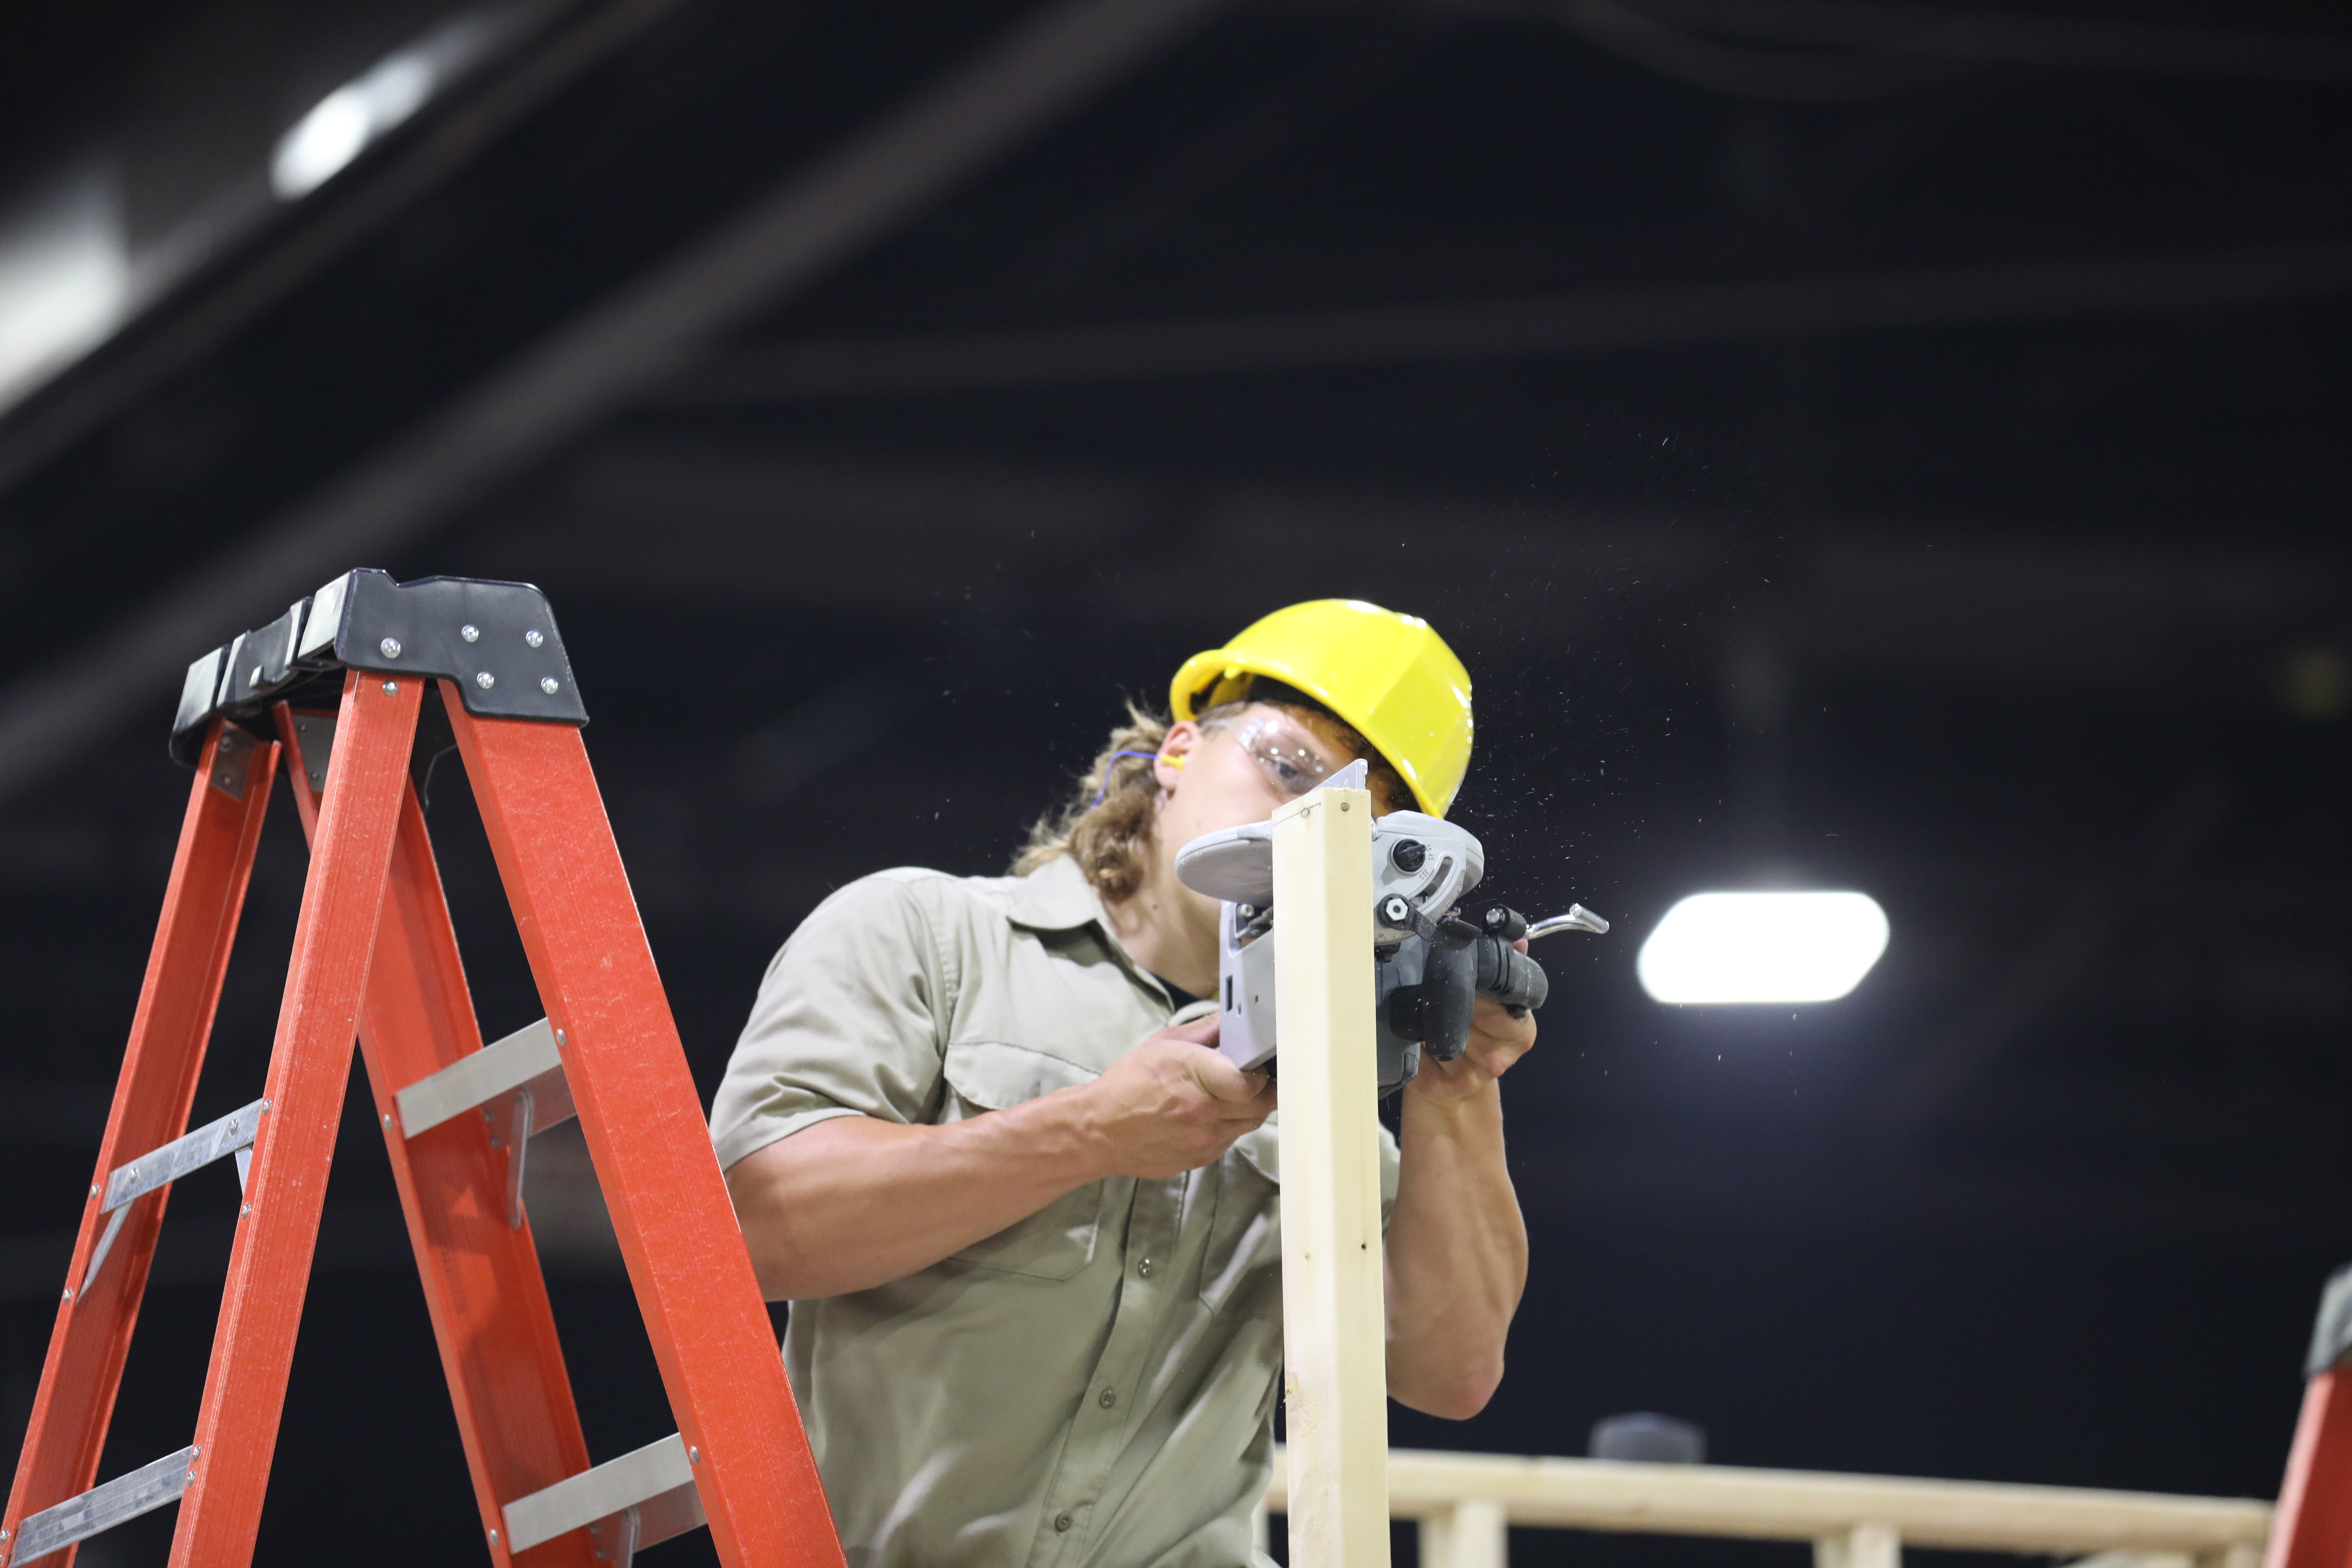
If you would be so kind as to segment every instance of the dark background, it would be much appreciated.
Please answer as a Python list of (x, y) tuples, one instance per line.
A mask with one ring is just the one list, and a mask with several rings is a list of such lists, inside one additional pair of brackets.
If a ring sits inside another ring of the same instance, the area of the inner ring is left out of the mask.
[[(2352, 1253), (2347, 821), (2352, 681), (2344, 458), (2352, 396), (2352, 29), (2319, 5), (1911, 5), (1864, 0), (1187, 0), (1072, 6), (578, 0), (496, 13), (493, 44), (410, 120), (303, 200), (270, 195), (270, 145), (318, 97), (448, 19), (430, 0), (315, 9), (265, 0), (105, 0), (0, 17), (0, 207), (71, 168), (110, 193), (140, 289), (107, 342), (0, 414), (0, 1444), (27, 1415), (188, 784), (163, 747), (181, 666), (348, 566), (529, 578), (552, 597), (593, 720), (587, 737), (698, 1082), (709, 1091), (769, 953), (828, 888), (892, 863), (994, 873), (1129, 696), (1157, 700), (1180, 660), (1295, 598), (1356, 595), (1430, 617), (1474, 672), (1479, 750), (1455, 816), (1486, 840), (1492, 893), (1531, 910), (1589, 903), (1616, 932), (1550, 942), (1541, 1047), (1508, 1081), (1513, 1156), (1536, 1256), (1502, 1393), (1465, 1425), (1393, 1413), (1399, 1444), (1573, 1455), (1597, 1416), (1654, 1408), (1703, 1423), (1720, 1462), (2259, 1496), (2276, 1490), (2320, 1282)], [(337, 1165), (259, 1548), (264, 1563), (470, 1560), (478, 1526), (383, 1161), (361, 1094)], [(1639, 942), (1685, 892), (1770, 882), (1866, 889), (1894, 922), (1887, 958), (1849, 999), (1798, 1010), (1662, 1008), (1633, 982)], [(534, 1144), (532, 1199), (593, 1451), (607, 1456), (673, 1430), (572, 1134)], [(216, 1171), (175, 1196), (103, 1475), (187, 1441), (236, 1200)], [(265, 847), (196, 1115), (245, 1103), (262, 1075), (305, 858), (283, 806)], [(539, 1016), (461, 779), (445, 767), (432, 810), (487, 1034)], [(1519, 1563), (1803, 1562), (1802, 1549), (1519, 1531)], [(90, 1564), (161, 1562), (168, 1511), (91, 1544)]]

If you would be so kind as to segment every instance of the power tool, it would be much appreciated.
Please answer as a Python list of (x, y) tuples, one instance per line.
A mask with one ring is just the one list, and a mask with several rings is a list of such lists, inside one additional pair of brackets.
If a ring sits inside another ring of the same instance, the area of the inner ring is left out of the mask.
[[(1458, 901), (1484, 878), (1484, 854), (1478, 839), (1463, 827), (1421, 813), (1400, 810), (1376, 819), (1371, 829), (1378, 1081), (1383, 1096), (1416, 1077), (1423, 1050), (1439, 1061), (1455, 1061), (1466, 1048), (1475, 996), (1494, 997), (1517, 1016), (1543, 1004), (1549, 989), (1546, 973), (1514, 943), (1567, 930), (1605, 934), (1610, 922), (1578, 904), (1561, 915), (1534, 922), (1501, 904), (1487, 907), (1475, 921), (1460, 917)], [(1177, 875), (1188, 888), (1220, 900), (1220, 1052), (1245, 1070), (1274, 1068), (1276, 1039), (1272, 826), (1261, 822), (1194, 838), (1177, 853)], [(1362, 763), (1335, 773), (1326, 787), (1361, 787)]]

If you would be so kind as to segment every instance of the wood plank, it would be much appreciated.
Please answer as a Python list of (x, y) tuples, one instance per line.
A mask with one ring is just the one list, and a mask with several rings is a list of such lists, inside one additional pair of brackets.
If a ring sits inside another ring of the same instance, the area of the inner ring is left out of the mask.
[[(2259, 1548), (2269, 1536), (2273, 1509), (2262, 1501), (2095, 1489), (1709, 1466), (1663, 1466), (1581, 1459), (1396, 1450), (1388, 1457), (1390, 1506), (1397, 1518), (1426, 1518), (1469, 1498), (1497, 1501), (1513, 1525), (1801, 1541), (1846, 1534), (1865, 1522), (1885, 1525), (1906, 1545), (2024, 1552), (2171, 1552), (2225, 1561), (2232, 1549)], [(1278, 1450), (1265, 1506), (1282, 1512), (1288, 1503), (1286, 1456)]]
[(1300, 1568), (1383, 1568), (1390, 1561), (1383, 1265), (1378, 1152), (1370, 794), (1328, 787), (1312, 792), (1273, 814), (1282, 1225), (1286, 1365), (1286, 1422), (1295, 1478), (1289, 1507), (1290, 1561)]

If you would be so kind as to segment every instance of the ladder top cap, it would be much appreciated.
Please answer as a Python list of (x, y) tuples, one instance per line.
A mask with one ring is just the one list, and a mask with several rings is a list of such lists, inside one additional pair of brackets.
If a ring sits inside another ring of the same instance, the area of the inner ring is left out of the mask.
[(217, 714), (242, 722), (257, 721), (278, 701), (314, 698), (332, 701), (346, 669), (454, 681), (467, 712), (478, 717), (531, 720), (581, 725), (588, 721), (546, 595), (532, 584), (457, 577), (431, 577), (401, 584), (379, 569), (359, 569), (341, 574), (292, 605), (278, 619), (200, 657), (190, 665), (172, 731), (171, 752), (184, 766), (196, 763), (210, 720)]

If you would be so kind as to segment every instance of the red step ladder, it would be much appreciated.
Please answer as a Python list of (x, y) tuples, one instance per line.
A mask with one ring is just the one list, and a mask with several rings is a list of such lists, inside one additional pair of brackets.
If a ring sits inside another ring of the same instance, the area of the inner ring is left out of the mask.
[(2265, 1558), (2265, 1568), (2346, 1568), (2352, 1563), (2352, 1265), (2333, 1275), (2325, 1289), (2307, 1360), (2307, 1384)]
[[(131, 1037), (0, 1536), (0, 1568), (67, 1567), (77, 1542), (177, 1500), (173, 1568), (242, 1568), (252, 1556), (356, 1035), (406, 1219), (494, 1565), (625, 1568), (635, 1550), (705, 1523), (730, 1568), (842, 1568), (830, 1515), (579, 731), (585, 717), (545, 598), (528, 585), (438, 578), (398, 585), (381, 572), (351, 573), (192, 666), (174, 727), (173, 753), (197, 769)], [(530, 1133), (578, 1114), (679, 1430), (660, 1443), (591, 1466), (520, 1186)], [(172, 1181), (232, 1153), (246, 1190), (196, 1427), (188, 1447), (99, 1484), (96, 1472)], [(260, 1099), (193, 1132), (186, 1123), (279, 758), (313, 849), (272, 1057)], [(485, 1047), (473, 1010), (419, 799), (425, 770), (451, 745), (461, 754), (548, 1017)]]

